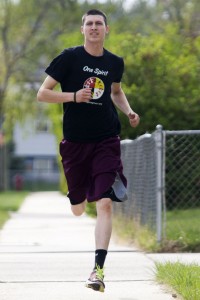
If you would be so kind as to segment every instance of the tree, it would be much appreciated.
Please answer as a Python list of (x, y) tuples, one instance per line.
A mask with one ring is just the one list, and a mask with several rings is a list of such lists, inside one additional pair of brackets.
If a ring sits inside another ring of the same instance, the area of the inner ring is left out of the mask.
[(200, 35), (200, 4), (198, 0), (157, 0), (156, 2), (156, 6), (162, 17), (166, 22), (170, 22), (176, 25), (179, 30), (179, 33), (187, 36), (196, 37)]
[[(0, 118), (8, 122), (10, 127), (16, 119), (22, 118), (27, 114), (36, 110), (35, 103), (35, 94), (38, 87), (38, 82), (41, 82), (41, 69), (47, 61), (47, 57), (53, 54), (57, 46), (56, 42), (59, 35), (64, 32), (69, 32), (73, 27), (78, 17), (76, 13), (79, 8), (77, 1), (61, 1), (45, 0), (41, 1), (37, 0), (31, 0), (27, 1), (23, 0), (18, 1), (6, 0), (1, 0), (0, 5), (0, 50), (2, 56), (0, 62)], [(59, 24), (55, 27), (57, 20), (59, 20)], [(69, 13), (73, 10), (73, 14)]]
[(179, 34), (179, 30), (174, 26), (168, 25), (165, 30), (165, 33), (153, 33), (148, 36), (126, 34), (122, 33), (117, 36), (110, 36), (107, 42), (108, 48), (124, 57), (126, 69), (123, 79), (123, 86), (127, 96), (132, 106), (141, 116), (141, 124), (137, 129), (133, 130), (130, 128), (126, 117), (121, 114), (122, 122), (122, 137), (127, 138), (133, 138), (138, 135), (148, 132), (154, 131), (157, 124), (162, 124), (167, 130), (195, 129), (199, 129), (199, 119), (200, 89), (199, 85), (200, 75), (200, 38), (195, 38), (185, 37)]

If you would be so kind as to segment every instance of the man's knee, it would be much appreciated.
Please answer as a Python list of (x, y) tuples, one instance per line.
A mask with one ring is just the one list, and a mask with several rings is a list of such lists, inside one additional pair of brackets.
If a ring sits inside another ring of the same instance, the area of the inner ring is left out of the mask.
[(76, 205), (71, 205), (71, 209), (73, 214), (76, 216), (81, 216), (85, 211), (85, 209), (86, 201), (85, 201), (81, 203)]
[(111, 214), (112, 212), (112, 200), (108, 198), (105, 198), (98, 200), (96, 205), (97, 209), (97, 213), (104, 213)]

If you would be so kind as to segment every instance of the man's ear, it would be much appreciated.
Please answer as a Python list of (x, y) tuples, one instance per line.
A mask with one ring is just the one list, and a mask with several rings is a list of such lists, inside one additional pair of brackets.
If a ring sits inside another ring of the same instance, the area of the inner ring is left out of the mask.
[(83, 35), (83, 26), (81, 26), (80, 30)]
[(107, 24), (106, 29), (106, 34), (108, 34), (110, 30), (110, 28)]

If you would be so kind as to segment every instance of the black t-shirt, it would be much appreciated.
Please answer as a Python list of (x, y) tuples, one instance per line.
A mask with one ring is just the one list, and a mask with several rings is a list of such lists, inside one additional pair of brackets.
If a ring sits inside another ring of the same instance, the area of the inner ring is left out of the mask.
[(55, 58), (46, 69), (46, 73), (60, 83), (63, 92), (75, 92), (83, 88), (89, 87), (92, 88), (93, 97), (89, 103), (79, 103), (69, 102), (63, 104), (64, 113), (63, 118), (63, 134), (65, 139), (74, 142), (93, 142), (102, 140), (119, 134), (121, 127), (116, 109), (111, 99), (111, 86), (113, 82), (120, 82), (121, 80), (124, 69), (124, 63), (122, 58), (115, 55), (105, 49), (103, 55), (98, 57), (93, 56), (86, 52), (83, 46), (77, 46), (77, 47), (65, 49), (62, 53)]

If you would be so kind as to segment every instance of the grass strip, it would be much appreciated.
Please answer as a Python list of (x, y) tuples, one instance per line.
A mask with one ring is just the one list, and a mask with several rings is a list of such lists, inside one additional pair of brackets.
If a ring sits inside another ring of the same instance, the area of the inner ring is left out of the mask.
[(136, 222), (132, 219), (126, 218), (123, 215), (117, 214), (113, 216), (113, 229), (115, 236), (115, 238), (121, 241), (129, 244), (133, 244), (139, 248), (149, 252), (156, 252), (159, 250), (159, 246), (156, 240), (156, 234), (148, 229), (147, 227), (143, 226), (141, 226)]
[(8, 191), (4, 192), (0, 192), (0, 229), (9, 217), (9, 212), (12, 211), (17, 211), (23, 202), (25, 198), (28, 194), (28, 192), (24, 191), (17, 192), (15, 191)]
[(167, 213), (166, 220), (167, 218), (166, 234), (167, 240), (172, 241), (176, 241), (176, 243), (178, 247), (177, 251), (186, 251), (199, 252), (200, 248), (200, 211), (199, 207), (194, 209), (177, 210), (169, 211)]
[(162, 283), (166, 284), (173, 288), (179, 295), (183, 297), (184, 300), (199, 300), (200, 298), (200, 266), (194, 263), (192, 264), (186, 264), (179, 262), (174, 263), (168, 262), (164, 263), (156, 263), (156, 277), (159, 282)]
[(117, 236), (123, 240), (134, 244), (146, 251), (161, 252), (200, 252), (200, 209), (196, 208), (197, 209), (178, 210), (172, 211), (168, 211), (166, 217), (167, 221), (166, 228), (166, 237), (159, 246), (156, 240), (156, 232), (151, 231), (147, 226), (142, 226), (134, 221), (134, 217), (130, 218), (119, 213), (114, 213), (113, 222), (113, 229)]

